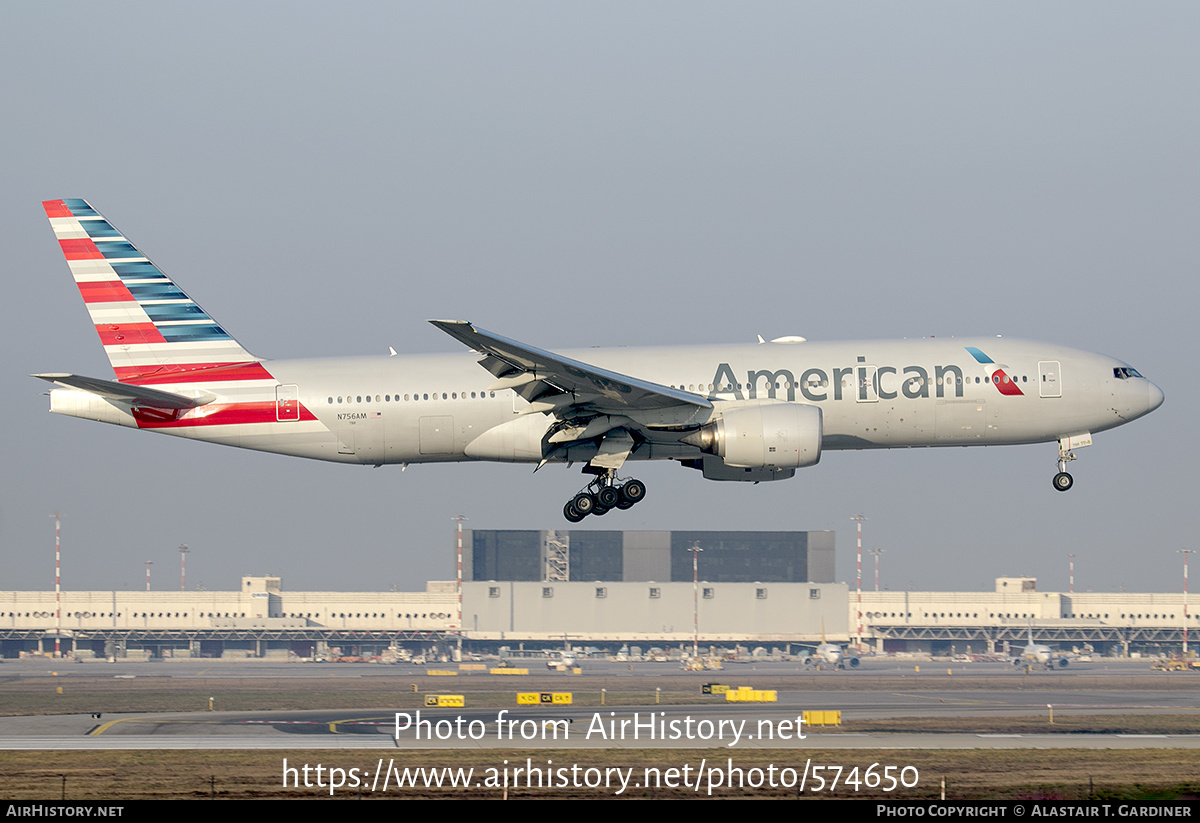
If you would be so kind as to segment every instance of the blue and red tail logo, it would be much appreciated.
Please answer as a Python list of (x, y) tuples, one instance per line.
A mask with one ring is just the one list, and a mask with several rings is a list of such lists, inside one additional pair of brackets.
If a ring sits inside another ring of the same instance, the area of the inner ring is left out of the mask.
[(988, 382), (994, 384), (999, 392), (1004, 395), (1015, 396), (1024, 396), (1022, 392), (1016, 383), (1016, 379), (1008, 375), (1001, 364), (997, 364), (987, 355), (977, 347), (968, 346), (964, 348), (984, 367), (988, 374)]

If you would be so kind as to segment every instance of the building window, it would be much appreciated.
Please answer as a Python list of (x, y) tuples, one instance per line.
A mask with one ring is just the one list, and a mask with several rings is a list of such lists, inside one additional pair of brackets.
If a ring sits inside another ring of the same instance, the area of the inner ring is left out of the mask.
[(755, 588), (755, 593), (756, 599), (761, 600), (767, 599), (767, 590), (765, 587)]
[(649, 590), (649, 597), (652, 599), (659, 599), (661, 596), (661, 589), (657, 587), (651, 587)]
[(820, 599), (821, 595), (821, 590), (818, 588), (812, 588), (809, 592), (810, 599)]
[(542, 588), (542, 598), (553, 598), (553, 587), (546, 586)]
[(607, 594), (607, 587), (596, 587), (595, 592), (595, 598), (606, 598)]
[(500, 598), (500, 586), (488, 586), (488, 594), (489, 598)]
[(715, 589), (711, 587), (704, 587), (702, 590), (702, 595), (704, 599), (713, 599), (715, 596)]

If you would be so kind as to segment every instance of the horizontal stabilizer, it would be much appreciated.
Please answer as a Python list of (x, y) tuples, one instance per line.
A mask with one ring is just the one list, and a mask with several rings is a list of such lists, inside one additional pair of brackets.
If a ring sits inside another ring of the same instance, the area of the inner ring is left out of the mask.
[(142, 386), (137, 386), (94, 378), (62, 373), (34, 374), (33, 376), (61, 386), (82, 390), (131, 407), (143, 407), (180, 410), (199, 407), (216, 399), (215, 395), (205, 392), (196, 392), (197, 397), (188, 397), (178, 394)]

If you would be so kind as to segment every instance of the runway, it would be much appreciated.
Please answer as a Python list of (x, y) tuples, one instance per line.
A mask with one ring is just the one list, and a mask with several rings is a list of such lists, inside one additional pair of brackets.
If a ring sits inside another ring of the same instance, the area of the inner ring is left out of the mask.
[[(758, 661), (716, 672), (685, 673), (667, 664), (585, 663), (582, 677), (531, 671), (530, 677), (430, 677), (418, 667), (342, 666), (185, 661), (175, 663), (66, 666), (54, 682), (70, 684), (75, 678), (104, 676), (154, 685), (202, 679), (207, 687), (227, 678), (322, 678), (326, 687), (360, 678), (386, 677), (419, 684), (422, 691), (465, 692), (466, 707), (457, 709), (396, 708), (294, 711), (120, 713), (107, 715), (71, 714), (0, 718), (0, 750), (237, 749), (829, 749), (1200, 748), (1200, 735), (1054, 734), (1049, 716), (1154, 714), (1183, 715), (1200, 712), (1200, 674), (1151, 672), (1147, 661), (1116, 661), (1074, 671), (1017, 675), (1008, 664), (920, 664), (887, 663), (853, 672), (804, 673), (796, 663)], [(495, 701), (506, 691), (561, 690), (653, 693), (664, 686), (697, 695), (695, 702), (659, 706), (650, 701), (618, 706), (473, 706), (473, 689)], [(840, 710), (844, 721), (907, 718), (970, 717), (1000, 719), (998, 735), (927, 732), (853, 733), (798, 724), (802, 711)], [(759, 681), (778, 692), (776, 703), (729, 704), (714, 696), (699, 697), (701, 682), (755, 685)], [(3, 666), (8, 684), (47, 676), (45, 660)], [(1004, 734), (1005, 717), (1046, 717), (1046, 734)]]

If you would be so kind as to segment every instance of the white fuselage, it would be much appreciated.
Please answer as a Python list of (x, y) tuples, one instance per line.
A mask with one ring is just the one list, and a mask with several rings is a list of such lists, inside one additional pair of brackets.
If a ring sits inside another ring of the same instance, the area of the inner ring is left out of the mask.
[[(1162, 403), (1162, 392), (1145, 378), (1117, 376), (1126, 364), (1107, 356), (1044, 343), (1002, 338), (962, 339), (946, 338), (893, 341), (803, 342), (655, 348), (599, 348), (561, 353), (587, 364), (699, 395), (712, 401), (713, 409), (684, 409), (665, 415), (631, 454), (630, 459), (689, 459), (701, 454), (696, 447), (680, 442), (679, 431), (701, 425), (727, 407), (765, 401), (806, 404), (821, 409), (823, 450), (1036, 443), (1107, 430), (1144, 415)], [(537, 463), (542, 457), (520, 447), (471, 449), (483, 434), (516, 420), (529, 405), (510, 389), (488, 390), (495, 378), (479, 366), (477, 354), (468, 353), (262, 362), (272, 378), (204, 386), (218, 399), (166, 422), (135, 420), (127, 411), (105, 410), (105, 415), (71, 410), (88, 399), (72, 388), (55, 389), (54, 411), (240, 447), (330, 461), (373, 464), (490, 460)], [(222, 417), (221, 410), (278, 403), (276, 419)], [(554, 460), (587, 460), (596, 452), (586, 444), (555, 454)], [(541, 413), (526, 416), (534, 432), (541, 432), (552, 421)], [(193, 383), (155, 385), (167, 391), (195, 388)], [(288, 412), (289, 397), (309, 414)], [(989, 363), (980, 363), (970, 349), (986, 353)]]

